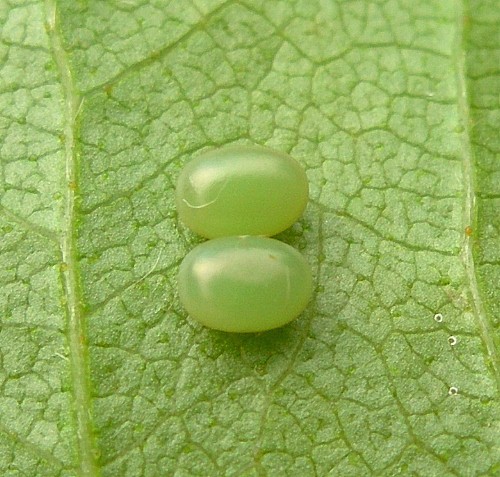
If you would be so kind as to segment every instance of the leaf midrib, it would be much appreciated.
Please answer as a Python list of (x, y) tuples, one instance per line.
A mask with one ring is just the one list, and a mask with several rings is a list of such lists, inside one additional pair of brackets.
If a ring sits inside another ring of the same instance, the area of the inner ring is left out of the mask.
[(74, 404), (74, 415), (76, 423), (76, 437), (78, 448), (79, 472), (82, 477), (94, 477), (100, 475), (96, 458), (97, 454), (92, 422), (89, 374), (88, 376), (87, 349), (85, 335), (84, 316), (81, 305), (81, 293), (78, 277), (78, 264), (75, 243), (75, 220), (76, 214), (75, 201), (77, 182), (76, 136), (77, 120), (81, 99), (76, 91), (71, 73), (69, 61), (58, 28), (56, 0), (45, 0), (45, 15), (47, 32), (49, 37), (51, 52), (59, 74), (64, 98), (64, 128), (63, 132), (65, 147), (65, 203), (60, 245), (63, 264), (62, 273), (67, 322), (67, 332)]

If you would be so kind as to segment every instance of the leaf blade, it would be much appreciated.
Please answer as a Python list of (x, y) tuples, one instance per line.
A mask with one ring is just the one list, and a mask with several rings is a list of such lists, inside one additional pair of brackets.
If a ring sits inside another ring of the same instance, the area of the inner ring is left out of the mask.
[[(35, 156), (51, 158), (55, 188), (66, 195), (65, 160), (73, 143), (80, 156), (73, 214), (38, 183), (41, 213), (25, 200), (32, 191), (25, 162), (11, 166), (9, 161), (23, 156), (24, 138), (1, 150), (5, 184), (17, 186), (2, 193), (5, 244), (0, 257), (7, 266), (0, 298), (3, 322), (14, 312), (19, 342), (27, 343), (26, 319), (12, 298), (31, 295), (5, 291), (22, 283), (13, 270), (26, 270), (33, 290), (40, 282), (39, 267), (50, 282), (43, 323), (57, 323), (56, 335), (45, 338), (61, 354), (60, 342), (82, 333), (65, 325), (59, 252), (48, 236), (74, 236), (73, 246), (72, 290), (81, 282), (81, 296), (71, 300), (85, 318), (92, 386), (92, 415), (100, 456), (89, 474), (120, 475), (378, 475), (413, 472), (428, 475), (477, 475), (495, 472), (498, 411), (496, 380), (485, 342), (493, 350), (495, 322), (496, 225), (495, 138), (491, 133), (499, 110), (483, 109), (495, 87), (494, 51), (487, 2), (477, 2), (470, 8), (473, 26), (464, 47), (461, 43), (462, 13), (454, 2), (425, 1), (414, 5), (342, 2), (321, 3), (195, 2), (180, 13), (173, 8), (128, 1), (115, 10), (101, 3), (60, 2), (61, 49), (67, 50), (65, 62), (84, 98), (78, 117), (62, 144), (58, 138), (78, 108), (60, 102), (69, 89), (53, 70), (50, 77), (58, 96), (50, 103), (55, 113), (49, 136), (32, 128), (38, 116), (32, 113), (23, 134), (43, 145)], [(234, 336), (208, 331), (188, 321), (175, 296), (175, 272), (181, 258), (199, 240), (178, 223), (173, 204), (173, 184), (183, 162), (202, 148), (236, 141), (261, 143), (291, 153), (306, 166), (311, 184), (311, 203), (302, 221), (280, 237), (303, 251), (316, 270), (316, 298), (302, 318), (287, 328), (258, 336)], [(84, 459), (75, 456), (77, 430), (71, 418), (75, 381), (65, 360), (59, 358), (61, 366), (48, 375), (67, 378), (57, 438), (60, 462), (47, 463), (46, 450), (38, 452), (38, 464), (25, 464), (26, 475), (63, 475), (82, 467)], [(53, 445), (22, 427), (21, 415), (13, 412), (0, 444), (14, 450), (16, 434), (29, 445)], [(0, 344), (10, 387), (16, 366), (26, 363), (7, 337)], [(477, 243), (464, 232), (474, 215), (474, 186), (478, 195)], [(11, 12), (10, 6), (4, 43), (14, 53)], [(37, 33), (48, 56), (48, 39), (40, 24)], [(33, 326), (40, 327), (35, 304), (29, 303)], [(10, 109), (0, 102), (1, 118), (11, 122)], [(32, 9), (42, 23), (40, 3), (21, 8)], [(20, 385), (17, 398), (32, 391), (27, 385)], [(43, 419), (35, 413), (31, 422), (43, 429)], [(469, 130), (460, 130), (470, 116), (475, 122)], [(33, 360), (42, 343), (25, 354)], [(18, 62), (32, 61), (28, 48)], [(26, 79), (12, 75), (19, 89)], [(444, 316), (441, 324), (432, 319), (437, 311)], [(87, 353), (74, 341), (73, 352)], [(23, 364), (24, 379), (34, 374)], [(33, 260), (31, 249), (44, 253)], [(3, 387), (0, 398), (10, 398)]]

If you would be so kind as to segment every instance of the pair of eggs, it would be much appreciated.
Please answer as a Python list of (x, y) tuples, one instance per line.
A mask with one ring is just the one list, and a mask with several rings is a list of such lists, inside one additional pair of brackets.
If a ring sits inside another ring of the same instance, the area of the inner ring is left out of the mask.
[(280, 327), (298, 316), (308, 303), (312, 290), (312, 278), (310, 266), (299, 252), (285, 243), (269, 238), (291, 226), (302, 215), (308, 200), (308, 184), (305, 172), (298, 162), (289, 156), (266, 148), (253, 146), (228, 146), (202, 154), (186, 164), (179, 177), (176, 190), (176, 202), (180, 219), (194, 231), (207, 238), (212, 239), (197, 246), (185, 257), (179, 269), (178, 280), (179, 299), (192, 317), (209, 328), (234, 332), (258, 332)]

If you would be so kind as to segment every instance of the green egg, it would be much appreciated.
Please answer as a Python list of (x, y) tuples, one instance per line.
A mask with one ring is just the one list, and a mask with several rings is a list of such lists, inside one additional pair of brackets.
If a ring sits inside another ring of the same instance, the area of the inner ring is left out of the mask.
[(178, 280), (179, 298), (191, 317), (209, 328), (225, 331), (245, 333), (266, 331), (282, 326), (297, 317), (305, 308), (310, 299), (312, 291), (312, 278), (310, 266), (299, 252), (289, 245), (271, 238), (253, 236), (233, 237), (216, 238), (203, 243), (194, 248), (184, 259), (179, 269)]
[(232, 145), (208, 151), (188, 162), (179, 176), (176, 191), (177, 210), (182, 221), (191, 229), (204, 237), (211, 238), (236, 235), (257, 235), (272, 236), (288, 228), (302, 215), (308, 200), (308, 181), (304, 170), (298, 162), (286, 154), (258, 146)]

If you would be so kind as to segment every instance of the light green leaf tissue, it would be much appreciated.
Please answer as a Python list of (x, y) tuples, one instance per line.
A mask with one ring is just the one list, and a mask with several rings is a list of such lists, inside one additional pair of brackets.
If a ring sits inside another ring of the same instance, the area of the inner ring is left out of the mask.
[[(500, 103), (500, 12), (496, 0), (225, 0), (0, 0), (0, 475), (34, 477), (263, 477), (356, 476), (489, 477), (500, 474), (499, 341), (500, 295)], [(174, 203), (175, 182), (184, 163), (203, 149), (234, 143), (260, 144), (292, 155), (307, 169), (311, 198), (303, 218), (278, 238), (298, 249), (313, 266), (314, 299), (300, 318), (284, 328), (254, 336), (213, 332), (188, 319), (176, 295), (176, 276), (181, 259), (201, 240), (179, 222)]]

